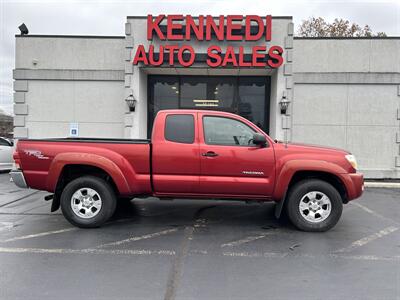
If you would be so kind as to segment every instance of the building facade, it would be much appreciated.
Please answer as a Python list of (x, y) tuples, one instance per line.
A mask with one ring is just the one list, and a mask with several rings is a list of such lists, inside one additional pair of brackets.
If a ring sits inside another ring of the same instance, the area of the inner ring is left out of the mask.
[[(172, 108), (216, 109), (237, 113), (251, 120), (275, 139), (332, 146), (347, 149), (356, 155), (362, 172), (369, 178), (400, 178), (400, 38), (367, 38), (325, 39), (295, 38), (292, 17), (262, 17), (229, 19), (229, 16), (209, 19), (206, 15), (195, 18), (151, 16), (151, 22), (148, 17), (127, 17), (124, 36), (66, 36), (30, 35), (16, 36), (16, 57), (14, 75), (14, 134), (16, 138), (63, 137), (67, 136), (145, 138), (150, 135), (152, 122), (158, 110)], [(282, 102), (290, 102), (286, 112), (281, 111)], [(276, 58), (277, 53), (282, 59)]]

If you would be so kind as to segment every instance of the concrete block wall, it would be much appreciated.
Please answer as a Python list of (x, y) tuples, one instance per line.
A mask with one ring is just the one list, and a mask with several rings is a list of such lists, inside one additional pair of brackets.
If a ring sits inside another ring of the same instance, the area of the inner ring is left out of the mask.
[(118, 104), (124, 99), (123, 42), (123, 37), (103, 37), (39, 36), (30, 35), (16, 38), (16, 67), (13, 73), (14, 83), (14, 134), (15, 138), (37, 138), (64, 137), (69, 135), (70, 123), (79, 123), (79, 136), (92, 137), (123, 137), (123, 106)]
[[(293, 42), (294, 24), (290, 22), (287, 26), (287, 36), (285, 37), (284, 48), (285, 53), (284, 58), (285, 63), (284, 64), (283, 69), (284, 83), (285, 81), (284, 91), (282, 96), (285, 97), (291, 104), (293, 101)], [(290, 103), (286, 114), (282, 116), (282, 129), (284, 132), (283, 141), (290, 141), (292, 138), (292, 116), (291, 112), (292, 108)], [(279, 101), (278, 106), (279, 108)]]
[(135, 110), (134, 112), (127, 111), (128, 117), (125, 118), (125, 137), (130, 138), (147, 138), (147, 74), (144, 69), (139, 66), (134, 66), (132, 63), (135, 50), (139, 44), (148, 44), (146, 26), (146, 18), (129, 18), (128, 16), (125, 26), (125, 45), (126, 49), (125, 74), (126, 78), (125, 91), (126, 96), (132, 95), (136, 101)]
[[(134, 39), (132, 35), (132, 28), (131, 24), (127, 22), (125, 26), (124, 62), (124, 100), (129, 97), (134, 97), (134, 92), (131, 86), (133, 74), (132, 54), (134, 45)], [(134, 112), (130, 111), (128, 106), (125, 102), (124, 109), (125, 114), (124, 119), (124, 137), (129, 138), (133, 136), (133, 128)]]
[(400, 178), (400, 118), (399, 114), (400, 106), (400, 39), (294, 39), (294, 92), (293, 115), (293, 140), (297, 142), (303, 142), (337, 147), (346, 149), (355, 154), (358, 160), (360, 169), (368, 178)]

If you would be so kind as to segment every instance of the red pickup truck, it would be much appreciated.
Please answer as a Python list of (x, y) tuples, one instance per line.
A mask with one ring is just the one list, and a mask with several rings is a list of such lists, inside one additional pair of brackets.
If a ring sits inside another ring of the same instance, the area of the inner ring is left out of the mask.
[(363, 189), (363, 175), (356, 172), (357, 165), (354, 156), (343, 150), (295, 144), (287, 144), (274, 141), (258, 127), (246, 119), (231, 113), (203, 110), (165, 110), (158, 113), (155, 120), (151, 140), (73, 138), (36, 140), (30, 139), (19, 139), (14, 155), (15, 169), (10, 173), (15, 185), (51, 192), (47, 199), (52, 199), (52, 212), (61, 206), (62, 212), (69, 222), (80, 227), (98, 227), (109, 219), (115, 211), (117, 199), (154, 196), (161, 199), (182, 198), (223, 199), (253, 201), (277, 201), (275, 214), (278, 218), (284, 209), (289, 219), (298, 229), (308, 231), (325, 231), (333, 227), (341, 216), (343, 203), (361, 196)]

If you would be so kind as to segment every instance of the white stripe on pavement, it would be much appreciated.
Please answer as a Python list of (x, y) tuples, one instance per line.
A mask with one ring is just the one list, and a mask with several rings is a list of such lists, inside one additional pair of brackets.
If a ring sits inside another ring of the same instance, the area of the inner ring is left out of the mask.
[(223, 256), (236, 257), (259, 258), (257, 257), (272, 258), (282, 258), (288, 255), (288, 253), (284, 252), (280, 253), (270, 252), (223, 252), (222, 254)]
[(129, 255), (169, 255), (167, 256), (175, 255), (175, 251), (169, 250), (123, 250), (125, 249), (119, 250), (95, 249), (57, 249), (35, 248), (10, 248), (0, 247), (0, 253), (25, 253), (48, 254), (106, 254)]
[(20, 240), (28, 239), (45, 236), (67, 232), (79, 229), (77, 228), (71, 227), (73, 228), (68, 228), (59, 230), (43, 232), (40, 233), (23, 236), (12, 238), (2, 241), (0, 242), (10, 242)]
[(374, 216), (388, 221), (394, 223), (398, 225), (400, 225), (400, 223), (396, 222), (396, 221), (384, 216), (369, 208), (357, 202), (353, 202), (352, 200), (351, 205), (352, 205), (356, 206), (361, 209), (370, 214)]
[[(69, 254), (80, 254), (84, 255), (86, 254), (109, 255), (138, 255), (149, 256), (153, 255), (166, 256), (172, 256), (176, 255), (176, 251), (172, 250), (157, 250), (139, 249), (135, 250), (125, 249), (92, 249), (94, 248), (86, 249), (66, 249), (26, 248), (10, 248), (0, 247), (0, 253), (21, 254)], [(293, 258), (326, 259), (324, 258), (358, 260), (369, 261), (381, 261), (400, 262), (400, 255), (392, 256), (360, 255), (336, 254), (332, 253), (316, 255), (303, 253), (301, 254), (293, 254), (286, 252), (279, 253), (275, 252), (222, 252), (222, 256), (236, 258), (268, 258), (282, 258), (286, 259)], [(191, 255), (208, 255), (208, 251), (204, 250), (192, 250), (188, 253)]]
[(8, 230), (14, 227), (15, 225), (14, 223), (10, 222), (0, 222), (0, 231)]
[(248, 243), (264, 238), (268, 235), (271, 235), (273, 232), (270, 233), (251, 236), (238, 240), (227, 243), (221, 245), (221, 248), (227, 247), (231, 247), (238, 246), (243, 244)]
[(375, 240), (383, 237), (398, 230), (399, 228), (397, 227), (391, 226), (382, 230), (371, 235), (365, 237), (354, 242), (349, 246), (335, 251), (335, 253), (339, 253), (350, 252), (355, 249), (363, 246)]
[(133, 242), (141, 240), (148, 239), (164, 235), (172, 233), (177, 231), (179, 229), (175, 228), (174, 229), (170, 229), (159, 232), (144, 235), (140, 236), (133, 237), (118, 241), (102, 244), (96, 247), (97, 248), (102, 248), (110, 246), (117, 246), (126, 243)]

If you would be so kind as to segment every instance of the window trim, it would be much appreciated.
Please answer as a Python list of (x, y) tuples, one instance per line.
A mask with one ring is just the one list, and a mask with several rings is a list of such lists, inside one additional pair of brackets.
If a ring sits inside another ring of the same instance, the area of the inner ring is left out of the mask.
[[(204, 124), (204, 118), (209, 117), (219, 118), (223, 118), (233, 120), (239, 122), (243, 124), (254, 131), (254, 133), (259, 133), (264, 135), (264, 134), (260, 132), (255, 128), (247, 124), (241, 120), (239, 120), (236, 118), (234, 118), (226, 116), (215, 115), (209, 114), (204, 114), (202, 117), (202, 124), (203, 138), (204, 142), (206, 145), (215, 146), (220, 146), (237, 147), (241, 147), (252, 148), (257, 147), (259, 146), (255, 144), (245, 145), (229, 145), (215, 144), (211, 144), (207, 143), (205, 135)], [(268, 138), (266, 144), (264, 148), (268, 148), (269, 146)]]
[[(168, 114), (165, 116), (164, 127), (164, 139), (167, 141), (175, 143), (191, 145), (195, 143), (196, 139), (196, 120), (194, 115), (189, 113), (170, 113), (172, 114)], [(183, 142), (171, 140), (166, 137), (167, 119), (171, 116), (188, 116), (192, 117), (193, 121), (193, 138), (192, 142), (188, 143), (189, 142)]]

